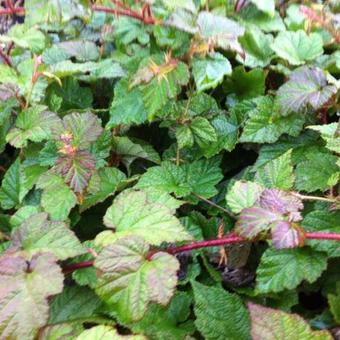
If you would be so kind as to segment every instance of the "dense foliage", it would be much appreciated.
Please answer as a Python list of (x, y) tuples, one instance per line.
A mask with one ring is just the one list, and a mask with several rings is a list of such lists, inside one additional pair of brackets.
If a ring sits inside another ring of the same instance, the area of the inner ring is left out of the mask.
[(338, 97), (340, 65), (339, 1), (316, 2), (240, 0), (113, 0), (91, 1), (84, 0), (2, 1), (1, 18), (9, 18), (14, 25), (0, 37), (0, 332), (0, 339), (229, 339), (233, 340), (308, 339), (330, 339), (340, 333), (340, 200), (338, 194), (340, 175), (340, 134)]

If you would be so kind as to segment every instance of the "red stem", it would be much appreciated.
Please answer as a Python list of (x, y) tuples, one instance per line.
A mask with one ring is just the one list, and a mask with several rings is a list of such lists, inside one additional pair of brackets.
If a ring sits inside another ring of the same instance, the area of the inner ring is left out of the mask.
[(86, 268), (92, 267), (94, 262), (95, 261), (86, 261), (84, 262), (78, 263), (67, 266), (66, 265), (63, 269), (63, 272), (65, 275), (71, 273), (76, 270)]
[(25, 8), (23, 7), (14, 7), (12, 8), (6, 8), (0, 9), (0, 15), (14, 15), (21, 16), (25, 14)]
[(231, 233), (222, 238), (210, 240), (193, 242), (182, 246), (167, 249), (166, 251), (170, 254), (174, 255), (182, 252), (209, 247), (220, 246), (228, 244), (247, 242), (248, 241), (242, 238), (232, 233)]
[(327, 240), (340, 241), (340, 234), (336, 233), (317, 232), (306, 232), (305, 235), (306, 239), (317, 240)]
[[(229, 244), (240, 243), (249, 241), (232, 233), (227, 235), (223, 238), (204, 241), (200, 241), (194, 242), (181, 246), (166, 249), (165, 251), (173, 255), (183, 252), (198, 249), (217, 246), (221, 246)], [(340, 234), (335, 233), (315, 232), (306, 232), (305, 235), (306, 239), (315, 240), (325, 240), (340, 241)], [(95, 261), (88, 261), (80, 263), (74, 264), (64, 267), (63, 271), (65, 275), (73, 272), (73, 271), (84, 268), (92, 267)], [(149, 260), (158, 252), (163, 250), (157, 249), (152, 251), (145, 257)]]
[(131, 9), (117, 9), (105, 7), (106, 6), (93, 5), (92, 8), (93, 11), (97, 11), (102, 12), (113, 14), (117, 16), (126, 16), (134, 18), (141, 21), (145, 24), (150, 25), (154, 25), (156, 22), (154, 18), (152, 17), (145, 17), (137, 12)]

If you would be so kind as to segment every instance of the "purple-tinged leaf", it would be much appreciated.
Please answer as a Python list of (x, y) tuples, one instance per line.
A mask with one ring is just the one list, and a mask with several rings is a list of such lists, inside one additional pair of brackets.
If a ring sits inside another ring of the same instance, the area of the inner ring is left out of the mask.
[(302, 219), (301, 215), (299, 211), (303, 209), (303, 204), (301, 199), (287, 192), (282, 191), (277, 189), (267, 189), (263, 191), (260, 200), (260, 206), (265, 209), (284, 215), (288, 216), (289, 221), (294, 222), (300, 221)]
[(280, 221), (283, 217), (277, 212), (268, 210), (258, 206), (254, 206), (254, 207), (243, 209), (236, 224), (236, 228), (235, 229), (238, 234), (243, 237), (250, 239), (258, 236), (261, 232), (269, 230), (273, 222)]
[(65, 182), (77, 193), (81, 193), (87, 186), (94, 172), (95, 168), (95, 160), (93, 156), (88, 152), (84, 150), (81, 150), (74, 153), (71, 153), (67, 155), (63, 155), (57, 160), (56, 164), (53, 168), (54, 171), (60, 174), (64, 177)]
[(293, 248), (303, 246), (305, 237), (303, 230), (300, 226), (292, 224), (286, 221), (281, 221), (273, 223), (275, 224), (272, 227), (272, 238), (273, 246), (277, 249)]
[(97, 294), (108, 304), (114, 306), (114, 310), (118, 315), (126, 320), (135, 321), (141, 319), (146, 311), (148, 303), (153, 302), (165, 305), (170, 301), (177, 283), (177, 272), (179, 268), (179, 263), (175, 257), (165, 252), (158, 252), (148, 259), (149, 249), (149, 245), (141, 238), (133, 235), (119, 240), (112, 245), (104, 247), (95, 260), (95, 266), (101, 273), (98, 278), (96, 290)]
[(277, 101), (280, 107), (280, 110), (283, 115), (287, 115), (292, 112), (298, 112), (302, 109), (306, 108), (309, 104), (314, 110), (321, 108), (337, 91), (336, 86), (329, 84), (326, 76), (324, 72), (318, 68), (303, 66), (293, 72), (290, 76), (289, 81), (280, 87), (277, 93)]
[(7, 254), (0, 258), (0, 339), (24, 339), (30, 340), (36, 337), (38, 329), (46, 324), (49, 315), (47, 298), (52, 295), (58, 294), (62, 291), (64, 278), (62, 274), (61, 269), (56, 263), (56, 259), (52, 254), (47, 253), (43, 254), (37, 254), (29, 261), (24, 257)]

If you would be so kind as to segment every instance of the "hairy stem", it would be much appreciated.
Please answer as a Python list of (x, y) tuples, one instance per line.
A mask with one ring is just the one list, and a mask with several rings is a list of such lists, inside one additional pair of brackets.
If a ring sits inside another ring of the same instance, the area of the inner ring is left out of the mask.
[(334, 203), (338, 200), (336, 198), (332, 198), (322, 197), (316, 196), (302, 195), (298, 193), (293, 193), (293, 195), (303, 200), (320, 201), (328, 202), (333, 203)]

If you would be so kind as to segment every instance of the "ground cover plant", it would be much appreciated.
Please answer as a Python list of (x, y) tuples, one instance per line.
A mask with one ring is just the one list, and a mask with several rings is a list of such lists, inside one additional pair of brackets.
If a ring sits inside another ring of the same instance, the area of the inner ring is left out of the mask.
[(340, 165), (339, 85), (340, 63), (339, 2), (252, 0), (110, 0), (96, 1), (78, 0), (20, 1), (1, 1), (0, 80), (0, 339), (256, 339), (340, 339), (340, 202), (339, 193)]

